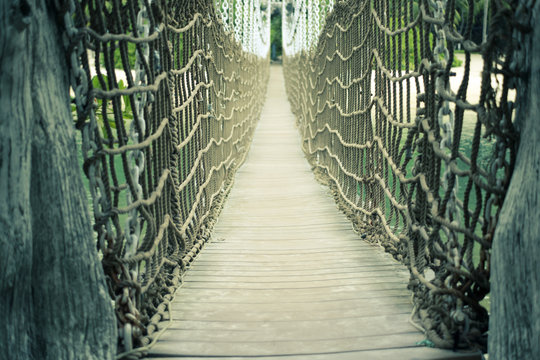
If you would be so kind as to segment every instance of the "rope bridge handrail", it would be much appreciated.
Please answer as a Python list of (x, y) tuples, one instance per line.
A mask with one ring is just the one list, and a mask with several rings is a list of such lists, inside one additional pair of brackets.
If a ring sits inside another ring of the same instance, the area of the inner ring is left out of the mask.
[[(234, 34), (225, 30), (218, 4), (211, 0), (184, 1), (180, 0), (162, 1), (131, 0), (121, 1), (91, 1), (71, 1), (71, 10), (66, 16), (67, 32), (66, 40), (73, 42), (70, 64), (73, 68), (72, 84), (78, 127), (82, 135), (82, 154), (93, 206), (94, 226), (111, 297), (116, 310), (120, 340), (119, 351), (128, 354), (135, 347), (147, 345), (154, 340), (161, 321), (167, 318), (167, 306), (181, 280), (181, 274), (206, 240), (232, 184), (234, 173), (244, 160), (264, 101), (268, 74), (269, 15), (257, 10), (235, 14), (246, 26), (241, 43), (236, 41)], [(260, 0), (250, 0), (256, 9), (260, 9)]]
[[(322, 27), (313, 29), (309, 17), (318, 16), (326, 1), (295, 1), (296, 8), (284, 18), (284, 67), (287, 91), (303, 141), (303, 149), (319, 179), (330, 186), (336, 201), (365, 240), (379, 244), (409, 267), (411, 275), (409, 287), (413, 292), (415, 310), (413, 317), (434, 344), (442, 348), (478, 347), (485, 351), (488, 325), (488, 311), (485, 299), (489, 292), (490, 252), (493, 234), (513, 169), (519, 138), (514, 123), (515, 110), (512, 80), (517, 76), (510, 43), (500, 41), (510, 32), (507, 27), (509, 10), (504, 6), (492, 8), (492, 26), (488, 40), (480, 45), (471, 41), (474, 2), (468, 0), (468, 15), (459, 12), (454, 1), (337, 1)], [(464, 51), (463, 70), (453, 70), (454, 50), (459, 44)], [(481, 74), (474, 74), (472, 57), (482, 56)], [(456, 18), (463, 14), (461, 32), (456, 29)], [(314, 31), (321, 34), (312, 40)]]

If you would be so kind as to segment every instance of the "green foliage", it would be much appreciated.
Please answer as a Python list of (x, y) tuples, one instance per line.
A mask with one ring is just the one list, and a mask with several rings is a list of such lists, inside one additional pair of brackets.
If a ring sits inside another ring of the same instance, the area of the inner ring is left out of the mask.
[[(416, 65), (414, 61), (420, 61), (422, 58), (420, 52), (421, 47), (420, 43), (422, 36), (418, 27), (414, 27), (403, 34), (397, 35), (393, 37), (386, 36), (384, 43), (384, 50), (386, 54), (390, 54), (390, 58), (386, 59), (386, 65), (390, 67), (389, 63), (394, 55), (395, 53), (400, 54), (402, 70), (414, 70)], [(452, 60), (452, 67), (457, 67), (462, 65), (462, 61), (454, 56)], [(402, 28), (406, 27), (409, 22), (404, 16), (399, 21), (399, 27)], [(433, 41), (434, 37), (433, 33), (429, 33), (429, 44), (430, 48), (433, 48)], [(413, 16), (418, 9), (413, 6)], [(376, 25), (375, 31), (380, 31)], [(415, 55), (415, 41), (417, 54)]]
[(280, 43), (281, 45), (282, 39), (282, 34), (281, 27), (282, 23), (281, 16), (279, 15), (273, 15), (271, 18), (271, 43)]
[[(467, 20), (469, 12), (469, 0), (457, 0), (455, 7), (455, 25), (457, 25), (463, 21)], [(470, 0), (474, 2), (473, 9), (473, 22), (477, 23), (482, 20), (483, 13), (484, 7), (484, 0)]]
[[(127, 45), (127, 51), (130, 68), (133, 69), (135, 65), (136, 53), (136, 46), (134, 43), (128, 42)], [(115, 51), (113, 56), (114, 66), (117, 69), (122, 69), (123, 67), (121, 55), (120, 51), (120, 47), (116, 47)], [(104, 55), (102, 52), (100, 55), (100, 60), (101, 64), (105, 63), (104, 59)]]
[[(136, 52), (136, 45), (133, 43), (128, 42), (127, 45), (127, 49), (130, 66), (133, 69), (135, 66)], [(123, 68), (122, 64), (120, 54), (115, 53), (114, 62), (115, 60), (115, 68)]]
[(273, 49), (276, 48), (272, 52), (272, 59), (276, 59), (278, 57), (282, 55), (282, 17), (280, 11), (274, 11), (271, 17), (271, 27), (270, 42)]
[(459, 67), (464, 63), (454, 55), (452, 63), (452, 67)]
[[(112, 103), (108, 102), (104, 108), (102, 99), (95, 99), (96, 111), (95, 111), (97, 123), (101, 130), (104, 138), (108, 137), (106, 129), (105, 122), (113, 129), (116, 129), (116, 123), (114, 119), (114, 115)], [(122, 105), (122, 118), (127, 127), (129, 123), (133, 120), (133, 116), (130, 99), (128, 95), (124, 95), (121, 97)], [(92, 84), (94, 88), (101, 88), (100, 82), (98, 76), (94, 76), (92, 79)], [(122, 79), (118, 83), (118, 88), (123, 90), (127, 88)], [(107, 76), (103, 75), (103, 80), (107, 83)]]

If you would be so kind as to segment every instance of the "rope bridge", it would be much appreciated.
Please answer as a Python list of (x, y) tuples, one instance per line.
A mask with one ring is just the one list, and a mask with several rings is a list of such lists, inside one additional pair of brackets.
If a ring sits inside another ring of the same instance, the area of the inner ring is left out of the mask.
[[(82, 152), (93, 205), (94, 227), (111, 297), (114, 301), (120, 338), (120, 352), (149, 344), (154, 338), (160, 322), (166, 317), (167, 305), (180, 281), (184, 267), (192, 260), (207, 238), (232, 183), (234, 174), (245, 158), (265, 96), (268, 68), (269, 14), (261, 11), (244, 11), (240, 7), (234, 14), (234, 36), (223, 24), (211, 1), (99, 1), (74, 2), (66, 21), (69, 32), (82, 35), (73, 50), (71, 65), (75, 68), (72, 84), (75, 94), (78, 127), (82, 134)], [(251, 1), (256, 8), (260, 9), (259, 1)]]
[[(484, 299), (489, 292), (489, 264), (491, 241), (514, 164), (518, 141), (514, 126), (511, 84), (516, 64), (509, 49), (495, 39), (510, 30), (494, 26), (487, 41), (479, 45), (471, 41), (473, 0), (460, 33), (456, 29), (456, 1), (352, 1), (283, 1), (285, 68), (288, 95), (303, 139), (303, 148), (319, 179), (329, 185), (337, 201), (363, 239), (380, 244), (410, 268), (410, 288), (414, 293), (415, 320), (437, 347), (483, 347), (489, 318)], [(168, 305), (185, 269), (206, 241), (231, 186), (235, 172), (245, 158), (265, 96), (268, 71), (269, 28), (271, 3), (258, 0), (183, 0), (72, 1), (65, 19), (66, 43), (71, 45), (72, 86), (77, 125), (82, 137), (82, 155), (92, 203), (96, 240), (116, 311), (119, 333), (119, 352), (127, 354), (154, 341), (168, 315)], [(484, 64), (477, 98), (472, 95), (471, 53), (480, 51)], [(464, 51), (464, 71), (457, 77), (453, 72), (454, 49), (458, 44)], [(492, 23), (505, 16), (504, 9), (492, 8)]]
[[(381, 245), (409, 268), (415, 308), (414, 320), (436, 346), (445, 348), (478, 347), (485, 351), (488, 325), (487, 296), (489, 292), (490, 252), (492, 238), (514, 164), (519, 139), (513, 123), (514, 111), (511, 85), (517, 69), (508, 43), (500, 43), (512, 31), (505, 26), (506, 6), (495, 3), (495, 8), (491, 10), (493, 27), (486, 42), (478, 45), (471, 41), (474, 3), (468, 0), (468, 12), (461, 33), (456, 30), (456, 17), (464, 14), (457, 11), (456, 1), (375, 1), (339, 1), (327, 17), (328, 7), (316, 1), (295, 1), (295, 8), (285, 7), (284, 50), (284, 68), (288, 95), (303, 139), (303, 149), (319, 179), (330, 186), (336, 200), (362, 238)], [(454, 48), (464, 49), (464, 69), (459, 75), (453, 72)], [(483, 59), (481, 74), (475, 81), (471, 63), (472, 52), (479, 52)]]

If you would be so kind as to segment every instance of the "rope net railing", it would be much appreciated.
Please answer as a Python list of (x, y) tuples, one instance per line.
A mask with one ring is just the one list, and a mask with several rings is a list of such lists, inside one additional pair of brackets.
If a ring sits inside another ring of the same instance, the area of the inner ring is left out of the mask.
[(91, 199), (97, 243), (117, 317), (119, 335), (118, 352), (123, 353), (150, 344), (168, 317), (168, 304), (181, 280), (183, 270), (198, 252), (207, 238), (233, 181), (234, 174), (245, 158), (265, 97), (269, 59), (262, 49), (268, 49), (269, 17), (260, 12), (260, 2), (251, 0), (253, 11), (234, 13), (246, 26), (244, 37), (238, 41), (233, 32), (227, 32), (220, 16), (218, 4), (210, 0), (163, 0), (91, 1), (71, 1), (71, 10), (66, 17), (66, 40), (71, 43), (72, 84), (77, 128), (81, 131), (83, 166)]
[[(436, 346), (445, 348), (474, 347), (485, 350), (488, 326), (490, 255), (491, 242), (512, 171), (519, 139), (514, 122), (516, 107), (514, 86), (519, 74), (508, 37), (513, 32), (508, 18), (517, 4), (513, 2), (492, 2), (490, 9), (491, 26), (487, 40), (479, 45), (471, 41), (474, 1), (466, 2), (466, 12), (453, 1), (358, 0), (336, 2), (321, 28), (310, 28), (310, 15), (316, 16), (329, 2), (295, 0), (284, 14), (284, 68), (287, 91), (303, 141), (303, 149), (318, 178), (329, 185), (337, 202), (362, 238), (382, 246), (410, 269), (410, 288), (413, 294), (414, 310), (411, 321), (425, 332), (427, 339)], [(462, 48), (462, 67), (452, 67), (456, 47)]]

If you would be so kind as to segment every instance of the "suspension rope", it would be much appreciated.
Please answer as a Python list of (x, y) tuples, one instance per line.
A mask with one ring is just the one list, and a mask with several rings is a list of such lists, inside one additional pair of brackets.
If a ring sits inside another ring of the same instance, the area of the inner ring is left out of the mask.
[[(489, 293), (489, 261), (492, 237), (513, 168), (518, 139), (513, 122), (513, 99), (512, 82), (519, 75), (511, 72), (512, 54), (510, 44), (497, 42), (496, 37), (504, 38), (507, 9), (495, 7), (492, 11), (499, 24), (491, 29), (487, 42), (477, 45), (472, 40), (472, 32), (474, 1), (468, 1), (468, 13), (451, 0), (397, 1), (342, 1), (335, 4), (317, 30), (315, 21), (330, 3), (311, 0), (296, 0), (294, 12), (287, 12), (284, 4), (284, 68), (287, 91), (302, 139), (303, 149), (319, 179), (330, 187), (338, 204), (364, 239), (380, 245), (409, 267), (411, 275), (409, 287), (414, 293), (414, 318), (436, 346), (447, 348), (476, 346), (485, 350), (488, 325), (488, 312), (483, 301)], [(462, 67), (453, 74), (454, 49), (459, 44), (464, 51)], [(481, 57), (482, 74), (474, 74), (472, 58)]]
[[(93, 2), (71, 0), (71, 10), (66, 17), (66, 44), (71, 50), (72, 84), (77, 113), (76, 122), (82, 134), (83, 169), (88, 177), (97, 243), (117, 317), (120, 340), (118, 352), (127, 358), (137, 357), (152, 342), (168, 318), (169, 304), (185, 270), (206, 240), (232, 184), (234, 173), (244, 160), (264, 101), (268, 74), (269, 15), (263, 16), (259, 1), (246, 1), (252, 8), (234, 11), (233, 2), (208, 0), (182, 1), (127, 0), (122, 2), (98, 0)], [(241, 37), (226, 30), (237, 30), (240, 23), (246, 24)]]

